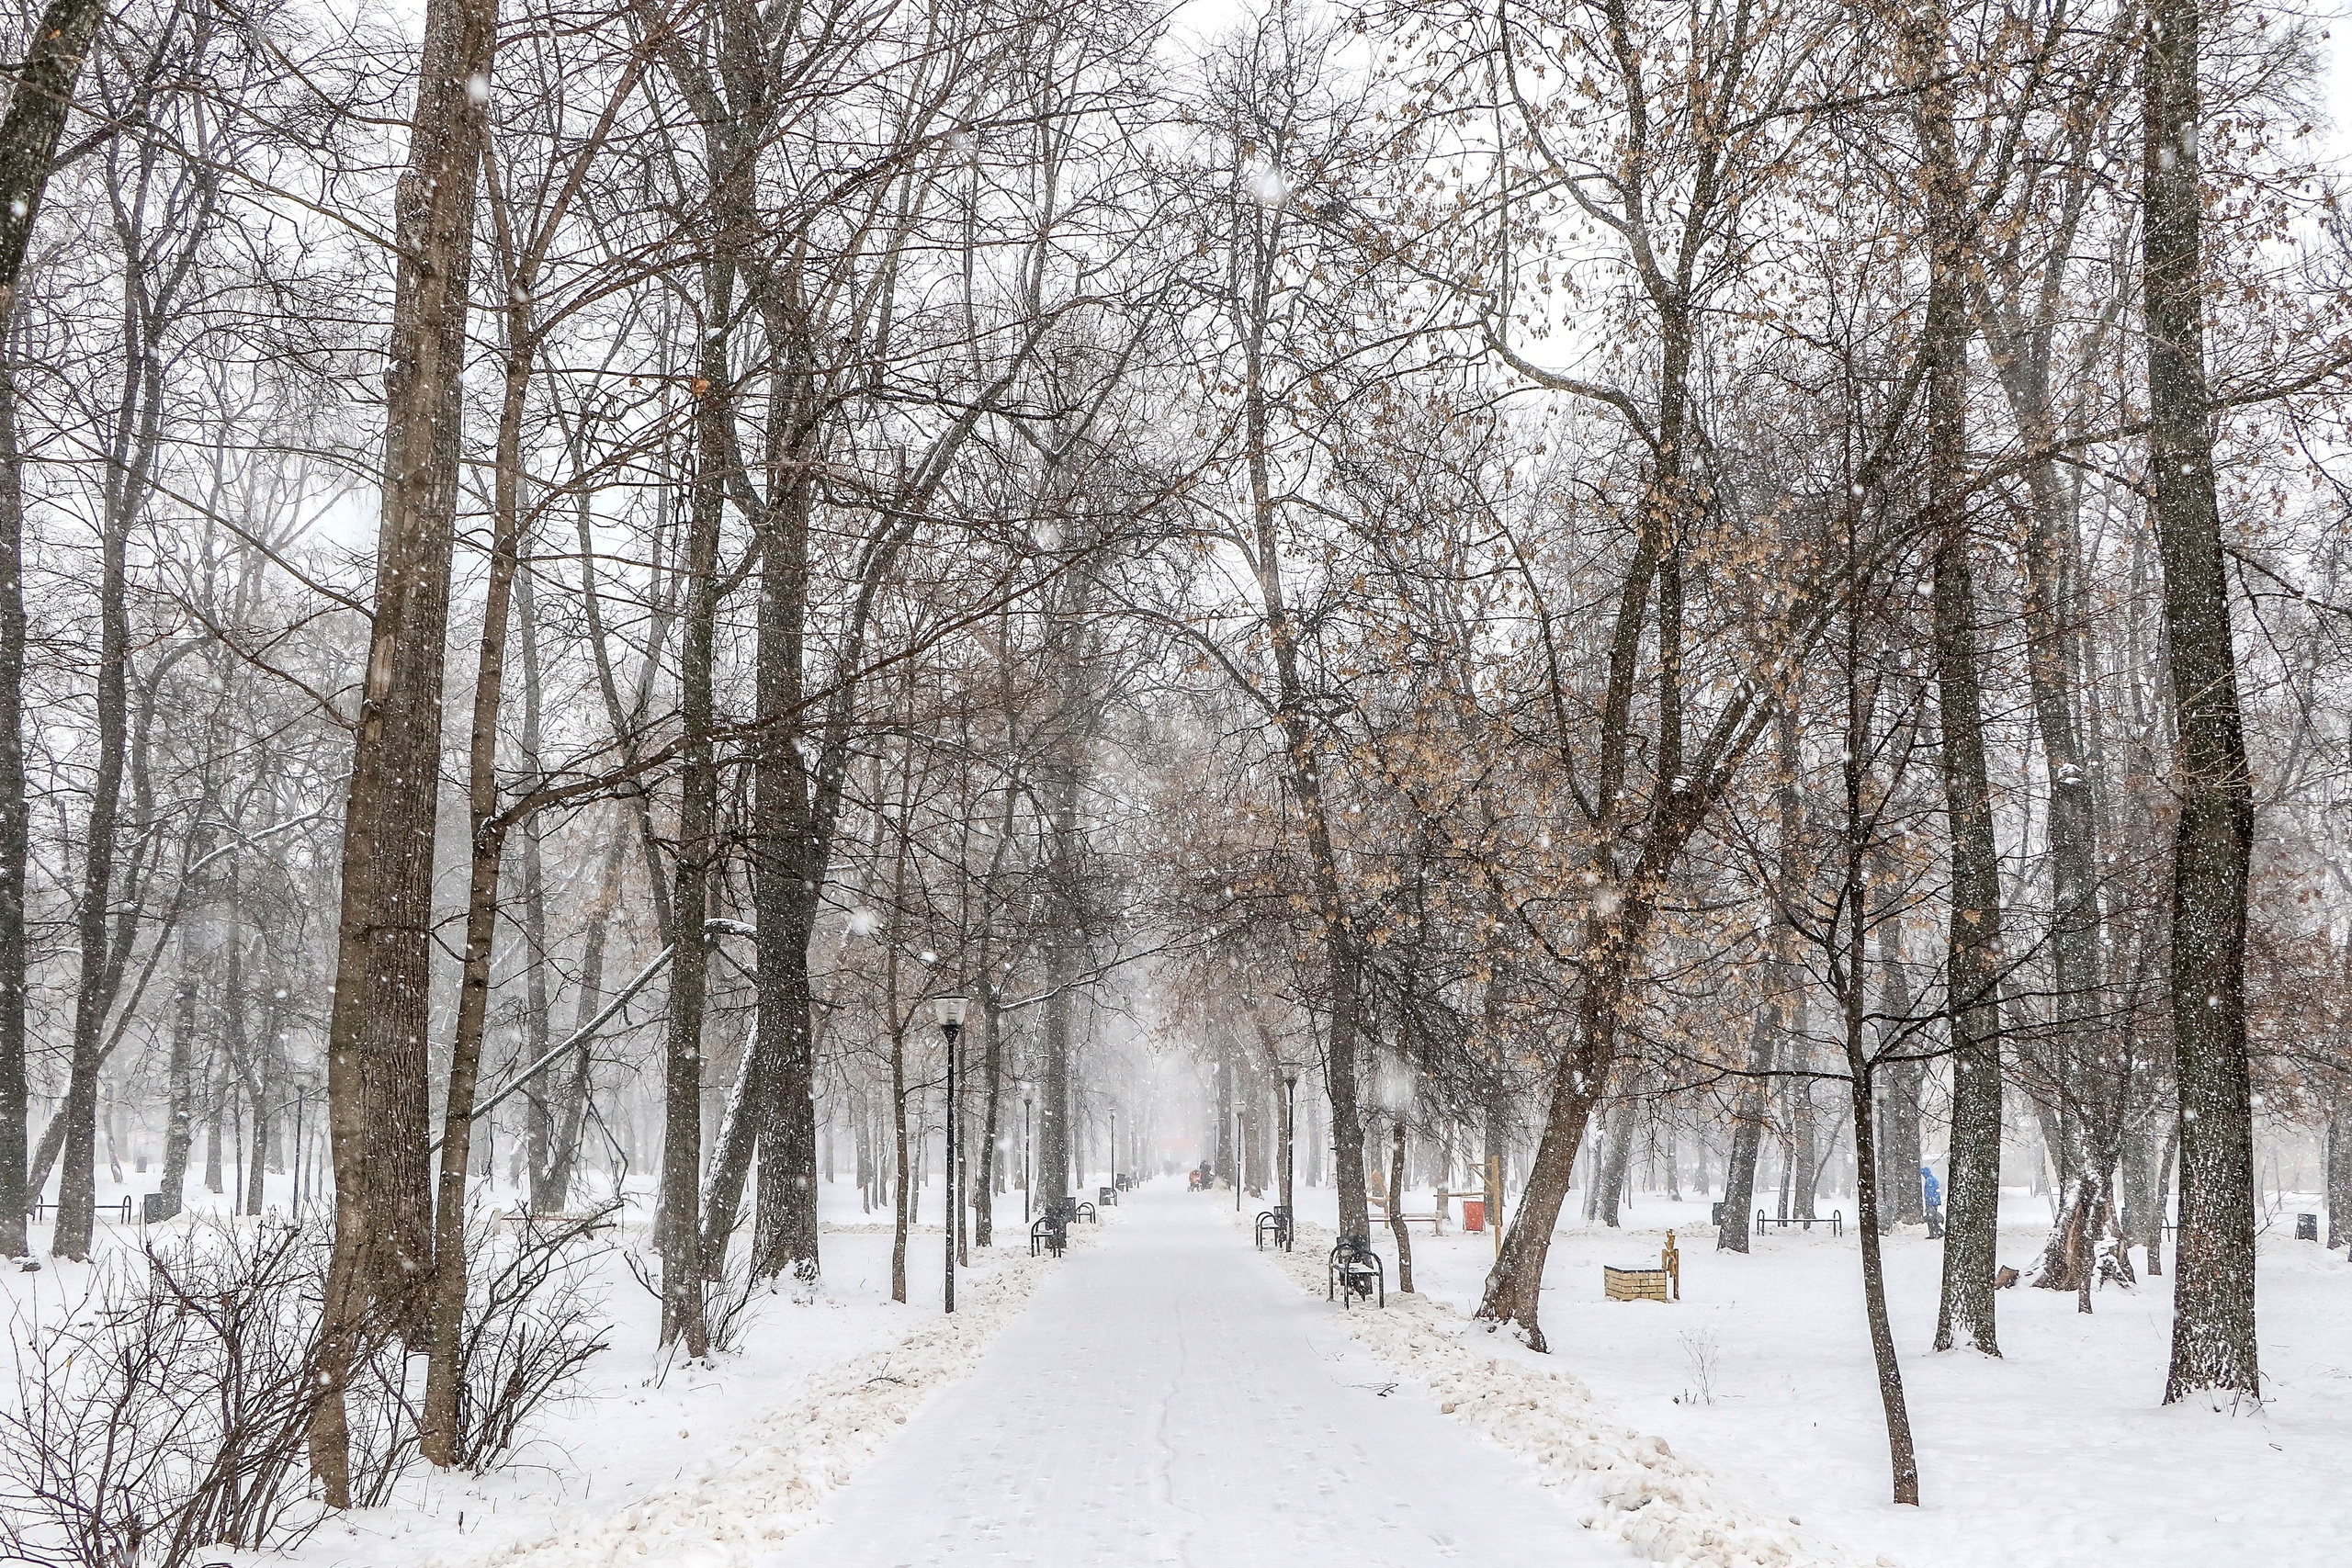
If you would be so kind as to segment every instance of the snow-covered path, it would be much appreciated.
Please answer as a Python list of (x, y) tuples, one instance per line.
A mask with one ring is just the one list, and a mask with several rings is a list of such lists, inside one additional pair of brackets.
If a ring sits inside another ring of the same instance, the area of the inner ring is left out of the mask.
[(1524, 1462), (1482, 1441), (1415, 1394), (1382, 1395), (1390, 1382), (1330, 1320), (1329, 1310), (1257, 1258), (1216, 1199), (1159, 1184), (1132, 1195), (1099, 1247), (1074, 1251), (967, 1379), (924, 1405), (904, 1434), (825, 1506), (826, 1519), (765, 1561), (775, 1568), (911, 1568), (933, 1564), (1028, 1564), (1039, 1568), (1232, 1568), (1315, 1562), (1401, 1568), (1460, 1562), (1489, 1568), (1629, 1564), (1631, 1557), (1585, 1530), (1562, 1499), (1535, 1482)]

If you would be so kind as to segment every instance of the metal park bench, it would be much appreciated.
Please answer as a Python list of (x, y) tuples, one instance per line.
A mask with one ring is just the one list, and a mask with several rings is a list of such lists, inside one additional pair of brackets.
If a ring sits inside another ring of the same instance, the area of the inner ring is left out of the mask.
[(1098, 1186), (1098, 1202), (1102, 1206), (1115, 1206), (1119, 1201), (1117, 1188), (1113, 1185)]
[(1785, 1228), (1794, 1224), (1808, 1232), (1817, 1224), (1826, 1225), (1831, 1230), (1833, 1236), (1842, 1236), (1842, 1210), (1835, 1210), (1826, 1217), (1772, 1217), (1760, 1208), (1756, 1213), (1754, 1223), (1758, 1229), (1776, 1224)]
[[(95, 1205), (96, 1218), (129, 1225), (133, 1221), (134, 1199), (127, 1196), (118, 1201), (101, 1202)], [(56, 1206), (37, 1196), (26, 1210), (26, 1217), (36, 1224), (46, 1218), (51, 1209)]]
[(1276, 1247), (1287, 1250), (1291, 1241), (1291, 1216), (1289, 1208), (1283, 1204), (1258, 1213), (1255, 1225), (1256, 1244), (1261, 1251), (1266, 1247), (1270, 1233)]
[(1327, 1301), (1338, 1298), (1349, 1307), (1356, 1296), (1373, 1297), (1377, 1291), (1377, 1303), (1385, 1309), (1385, 1264), (1363, 1235), (1342, 1235), (1332, 1249), (1328, 1265)]
[(1068, 1218), (1057, 1203), (1049, 1203), (1045, 1213), (1038, 1216), (1030, 1228), (1031, 1253), (1034, 1258), (1047, 1250), (1057, 1258), (1064, 1255), (1068, 1241)]

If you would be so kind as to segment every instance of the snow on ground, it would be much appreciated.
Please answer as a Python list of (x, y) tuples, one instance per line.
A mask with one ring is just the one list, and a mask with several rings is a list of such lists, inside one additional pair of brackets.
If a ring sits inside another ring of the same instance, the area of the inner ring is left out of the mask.
[[(1550, 1358), (1466, 1323), (1492, 1255), (1489, 1237), (1414, 1231), (1417, 1280), (1430, 1301), (1376, 1318), (1320, 1304), (1321, 1256), (1311, 1245), (1289, 1260), (1311, 1317), (1363, 1334), (1354, 1361), (1303, 1326), (1307, 1359), (1352, 1389), (1385, 1364), (1492, 1438), (1497, 1473), (1545, 1474), (1596, 1527), (1658, 1557), (1713, 1563), (1736, 1542), (1758, 1562), (1897, 1562), (1905, 1568), (1984, 1568), (2023, 1561), (2056, 1568), (2208, 1568), (2217, 1554), (2250, 1563), (2314, 1563), (2352, 1558), (2352, 1500), (2337, 1482), (2352, 1471), (2352, 1267), (2277, 1224), (2263, 1237), (2258, 1312), (2268, 1404), (2244, 1417), (2158, 1405), (2170, 1329), (2169, 1280), (2099, 1292), (2086, 1318), (2069, 1297), (2021, 1288), (2000, 1294), (2002, 1359), (1930, 1353), (1940, 1250), (1915, 1231), (1887, 1238), (1888, 1284), (1921, 1461), (1924, 1507), (1890, 1505), (1883, 1434), (1861, 1315), (1856, 1238), (1771, 1231), (1747, 1258), (1715, 1253), (1704, 1207), (1641, 1198), (1622, 1232), (1570, 1224), (1555, 1238), (1543, 1311)], [(942, 1324), (936, 1193), (910, 1249), (910, 1305), (889, 1303), (888, 1225), (840, 1185), (824, 1193), (826, 1278), (817, 1302), (769, 1301), (742, 1353), (662, 1375), (653, 1348), (656, 1304), (610, 1254), (600, 1270), (613, 1327), (576, 1398), (547, 1415), (514, 1464), (489, 1478), (419, 1473), (390, 1506), (334, 1521), (290, 1558), (300, 1568), (560, 1568), (643, 1561), (702, 1565), (750, 1562), (827, 1510), (820, 1503), (932, 1393), (967, 1371), (1049, 1268), (1025, 1258), (1015, 1195), (1000, 1249), (961, 1292), (956, 1323)], [(1684, 1300), (1674, 1305), (1605, 1302), (1599, 1265), (1651, 1266), (1668, 1227), (1681, 1233)], [(2041, 1201), (2013, 1192), (2005, 1204), (2002, 1259), (2023, 1267), (2039, 1249), (2048, 1213)], [(39, 1274), (0, 1273), (0, 1301), (70, 1299), (87, 1271), (52, 1262)], [(1332, 1224), (1336, 1200), (1329, 1190), (1300, 1193), (1305, 1216)], [(1230, 1218), (1230, 1194), (1184, 1201)], [(1218, 1224), (1219, 1244), (1246, 1255), (1247, 1235)], [(104, 1245), (135, 1244), (137, 1230), (105, 1224)], [(216, 1550), (206, 1562), (288, 1562)], [(1187, 1282), (1203, 1312), (1214, 1280)]]
[[(1510, 1451), (1534, 1460), (1541, 1480), (1575, 1496), (1586, 1527), (1620, 1540), (1648, 1560), (1679, 1568), (1806, 1568), (1848, 1562), (1847, 1555), (1807, 1537), (1794, 1517), (1773, 1515), (1758, 1495), (1678, 1455), (1666, 1439), (1626, 1427), (1563, 1365), (1550, 1364), (1423, 1293), (1395, 1293), (1364, 1311), (1342, 1308), (1340, 1319), (1382, 1363), (1421, 1386), (1446, 1415), (1456, 1416)], [(1305, 1290), (1329, 1298), (1328, 1256), (1336, 1233), (1311, 1224), (1301, 1227), (1295, 1251), (1266, 1254)]]
[(1300, 1293), (1258, 1262), (1232, 1226), (1228, 1194), (1195, 1195), (1166, 1179), (1127, 1197), (1099, 1247), (1069, 1258), (968, 1378), (926, 1408), (895, 1444), (824, 1506), (827, 1521), (790, 1543), (767, 1568), (1430, 1568), (1452, 1562), (1488, 1568), (1633, 1568), (1623, 1548), (1588, 1529), (1560, 1495), (1536, 1484), (1531, 1463), (1486, 1445), (1384, 1370), (1344, 1333), (1335, 1310)]
[[(760, 1303), (740, 1353), (718, 1356), (711, 1366), (667, 1365), (657, 1353), (659, 1305), (626, 1268), (622, 1249), (645, 1243), (638, 1205), (595, 1268), (595, 1286), (609, 1312), (608, 1348), (590, 1361), (575, 1397), (544, 1413), (512, 1461), (489, 1476), (445, 1475), (420, 1464), (387, 1506), (336, 1517), (291, 1553), (206, 1551), (204, 1562), (326, 1568), (487, 1568), (491, 1564), (559, 1565), (651, 1561), (699, 1565), (738, 1563), (808, 1522), (817, 1498), (840, 1483), (933, 1391), (967, 1370), (980, 1348), (1023, 1305), (1045, 1269), (1028, 1258), (1017, 1191), (998, 1247), (958, 1272), (958, 1310), (951, 1321), (940, 1312), (944, 1251), (936, 1184), (926, 1195), (929, 1223), (910, 1235), (908, 1304), (890, 1302), (888, 1212), (863, 1213), (854, 1184), (830, 1184), (820, 1194), (822, 1292), (806, 1303), (778, 1296)], [(48, 1260), (46, 1223), (33, 1235), (40, 1273), (0, 1273), (0, 1303), (72, 1299), (87, 1277), (86, 1268)], [(101, 1224), (100, 1247), (137, 1246), (138, 1228)], [(197, 1188), (190, 1197), (207, 1207), (220, 1201)], [(271, 1201), (288, 1198), (273, 1177)]]
[[(1625, 1426), (1654, 1436), (1815, 1540), (1838, 1543), (1867, 1562), (1881, 1553), (1911, 1568), (1990, 1568), (2022, 1562), (2052, 1567), (2210, 1568), (2215, 1558), (2260, 1564), (2352, 1561), (2352, 1498), (2337, 1482), (2352, 1471), (2352, 1265), (2315, 1245), (2293, 1243), (2290, 1220), (2267, 1228), (2261, 1242), (2257, 1315), (2268, 1404), (2250, 1416), (2159, 1405), (2172, 1325), (2168, 1278), (2096, 1293), (2092, 1316), (2078, 1314), (2074, 1297), (2020, 1287), (1999, 1293), (2001, 1359), (1931, 1352), (1941, 1249), (1916, 1230), (1886, 1238), (1887, 1282), (1922, 1473), (1922, 1507), (1891, 1505), (1884, 1432), (1864, 1325), (1856, 1236), (1771, 1230), (1744, 1257), (1715, 1252), (1706, 1206), (1641, 1197), (1620, 1232), (1566, 1223), (1551, 1249), (1542, 1315), (1551, 1356), (1482, 1333), (1470, 1344), (1516, 1364), (1568, 1372)], [(1454, 1314), (1473, 1310), (1493, 1254), (1490, 1235), (1412, 1234), (1417, 1285)], [(1667, 1229), (1679, 1230), (1684, 1300), (1675, 1304), (1607, 1302), (1600, 1266), (1654, 1267)], [(2001, 1260), (2022, 1268), (2035, 1258), (2047, 1229), (2047, 1201), (2014, 1191), (2004, 1198)], [(1459, 1315), (1430, 1323), (1409, 1314), (1385, 1354), (1448, 1366), (1427, 1344), (1462, 1332)], [(1306, 1219), (1336, 1224), (1336, 1195), (1326, 1190), (1298, 1194)], [(1408, 1200), (1408, 1213), (1430, 1211), (1425, 1192)], [(1319, 1293), (1321, 1258), (1301, 1252), (1312, 1271)], [(1558, 1392), (1551, 1402), (1578, 1410), (1574, 1392)], [(1518, 1441), (1547, 1441), (1537, 1422)]]

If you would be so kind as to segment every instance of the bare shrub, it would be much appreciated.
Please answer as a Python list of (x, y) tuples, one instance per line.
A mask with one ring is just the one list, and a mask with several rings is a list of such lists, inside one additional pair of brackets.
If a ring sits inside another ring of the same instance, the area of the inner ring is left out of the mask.
[(1693, 1385), (1681, 1395), (1678, 1403), (1713, 1404), (1715, 1401), (1715, 1387), (1721, 1354), (1720, 1343), (1711, 1329), (1682, 1332), (1679, 1337)]
[(513, 1450), (530, 1416), (568, 1390), (588, 1360), (606, 1348), (601, 1305), (588, 1286), (588, 1266), (602, 1250), (593, 1238), (610, 1228), (619, 1205), (616, 1201), (584, 1215), (527, 1220), (516, 1224), (478, 1224), (471, 1252), (478, 1264), (469, 1294), (463, 1361), (465, 1372), (459, 1414), (458, 1463), (479, 1472), (492, 1469)]
[[(283, 1548), (302, 1540), (326, 1515), (308, 1473), (307, 1429), (320, 1386), (314, 1364), (330, 1236), (324, 1223), (300, 1226), (215, 1221), (172, 1228), (139, 1253), (112, 1253), (96, 1264), (77, 1300), (26, 1303), (9, 1326), (14, 1383), (0, 1409), (0, 1560), (48, 1568), (186, 1568), (202, 1547)], [(567, 1392), (582, 1365), (604, 1346), (581, 1243), (605, 1222), (602, 1215), (506, 1232), (478, 1226), (467, 1324), (460, 1461), (479, 1472), (509, 1455), (534, 1414)], [(347, 1393), (354, 1504), (381, 1505), (418, 1461), (414, 1360), (397, 1341), (378, 1334), (363, 1346)]]
[(139, 1254), (113, 1253), (96, 1265), (78, 1301), (54, 1303), (45, 1320), (37, 1296), (11, 1325), (15, 1394), (0, 1416), (0, 1538), (13, 1561), (87, 1568), (178, 1567), (205, 1544), (255, 1545), (298, 1538), (317, 1517), (309, 1504), (304, 1432), (315, 1395), (311, 1367), (324, 1240), (315, 1229), (209, 1224), (175, 1231)]

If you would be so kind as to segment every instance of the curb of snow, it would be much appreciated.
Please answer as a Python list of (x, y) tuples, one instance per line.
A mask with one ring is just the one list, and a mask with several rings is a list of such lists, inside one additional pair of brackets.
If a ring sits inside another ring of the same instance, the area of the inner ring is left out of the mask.
[[(481, 1568), (608, 1568), (624, 1563), (656, 1562), (673, 1568), (742, 1568), (817, 1521), (819, 1506), (902, 1429), (915, 1411), (938, 1389), (969, 1372), (1001, 1329), (1021, 1312), (1055, 1262), (1008, 1248), (991, 1251), (989, 1270), (959, 1280), (958, 1310), (896, 1344), (820, 1371), (767, 1416), (702, 1461), (689, 1474), (598, 1521), (502, 1548), (479, 1562)], [(435, 1554), (424, 1568), (437, 1568), (459, 1560)], [(1091, 1237), (1073, 1230), (1072, 1246), (1091, 1245)]]
[[(1858, 1560), (1840, 1550), (1806, 1540), (1786, 1522), (1763, 1517), (1708, 1468), (1677, 1457), (1664, 1440), (1617, 1424), (1580, 1379), (1483, 1348), (1485, 1326), (1421, 1295), (1394, 1294), (1384, 1310), (1340, 1313), (1339, 1321), (1389, 1369), (1424, 1384), (1445, 1413), (1474, 1425), (1498, 1444), (1532, 1460), (1544, 1484), (1577, 1490), (1593, 1501), (1581, 1516), (1586, 1528), (1615, 1538), (1665, 1568), (1850, 1568)], [(1317, 1226), (1300, 1224), (1298, 1251), (1269, 1254), (1305, 1290), (1327, 1287), (1326, 1258), (1336, 1236)], [(1875, 1568), (1896, 1568), (1882, 1555)]]

